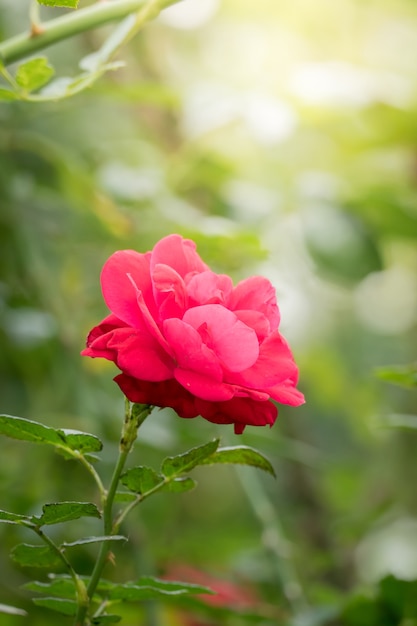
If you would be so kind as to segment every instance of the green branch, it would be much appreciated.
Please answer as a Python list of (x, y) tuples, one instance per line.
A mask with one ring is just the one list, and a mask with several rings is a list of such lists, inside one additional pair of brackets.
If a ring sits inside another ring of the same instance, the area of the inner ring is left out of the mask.
[(121, 19), (131, 14), (143, 10), (152, 9), (152, 17), (157, 15), (163, 9), (177, 2), (178, 0), (113, 0), (108, 2), (98, 3), (88, 7), (46, 22), (42, 24), (42, 32), (35, 34), (29, 31), (16, 36), (0, 43), (0, 59), (4, 65), (11, 64), (51, 45), (81, 33)]

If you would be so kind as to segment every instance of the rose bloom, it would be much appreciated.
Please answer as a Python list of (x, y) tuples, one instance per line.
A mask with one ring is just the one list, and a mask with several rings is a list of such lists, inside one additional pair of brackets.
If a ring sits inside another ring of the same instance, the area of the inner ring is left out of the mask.
[(199, 257), (194, 242), (173, 234), (160, 240), (151, 251), (143, 254), (132, 250), (117, 251), (105, 263), (101, 275), (103, 297), (111, 313), (89, 333), (86, 348), (81, 355), (104, 358), (114, 362), (122, 372), (114, 379), (130, 402), (173, 408), (182, 418), (193, 418), (200, 415), (208, 421), (220, 424), (234, 424), (235, 433), (241, 434), (247, 425), (273, 425), (277, 416), (277, 408), (272, 401), (295, 406), (304, 403), (304, 397), (296, 388), (298, 370), (287, 342), (278, 331), (280, 316), (273, 287), (267, 279), (257, 276), (251, 277), (233, 286), (230, 276), (214, 273)]

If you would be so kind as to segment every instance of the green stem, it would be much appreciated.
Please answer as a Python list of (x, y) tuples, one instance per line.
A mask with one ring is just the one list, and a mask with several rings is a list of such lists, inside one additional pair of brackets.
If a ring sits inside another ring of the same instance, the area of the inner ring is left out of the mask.
[[(129, 454), (137, 437), (137, 432), (139, 427), (154, 408), (149, 405), (131, 405), (126, 399), (126, 409), (119, 450), (119, 456), (111, 478), (110, 485), (104, 500), (103, 515), (104, 535), (110, 535), (115, 534), (113, 528), (113, 517), (112, 517), (114, 498), (118, 487), (119, 481)], [(90, 603), (101, 577), (104, 568), (107, 562), (110, 549), (109, 542), (103, 542), (87, 588), (88, 599)], [(89, 607), (88, 604), (79, 604), (75, 621), (75, 626), (84, 626), (87, 612)]]
[(149, 7), (152, 11), (152, 17), (168, 6), (175, 4), (178, 0), (120, 0), (98, 3), (43, 23), (41, 32), (34, 34), (30, 31), (20, 34), (0, 43), (0, 60), (5, 65), (18, 61), (53, 44), (89, 30), (93, 29), (111, 22), (120, 20), (128, 15)]
[(71, 564), (66, 557), (62, 549), (57, 546), (52, 539), (45, 534), (40, 527), (31, 524), (27, 526), (32, 529), (57, 555), (62, 562), (73, 580), (76, 592), (77, 603), (78, 607), (83, 607), (87, 610), (89, 602), (89, 598), (84, 583), (73, 568)]
[(104, 487), (100, 477), (95, 469), (92, 464), (88, 462), (84, 455), (76, 451), (74, 451), (73, 457), (79, 461), (83, 465), (93, 478), (99, 490), (101, 502), (103, 506), (105, 501), (106, 495), (106, 491)]
[(34, 37), (42, 32), (42, 27), (40, 17), (39, 5), (37, 0), (31, 0), (30, 8), (29, 12), (31, 31), (31, 36)]

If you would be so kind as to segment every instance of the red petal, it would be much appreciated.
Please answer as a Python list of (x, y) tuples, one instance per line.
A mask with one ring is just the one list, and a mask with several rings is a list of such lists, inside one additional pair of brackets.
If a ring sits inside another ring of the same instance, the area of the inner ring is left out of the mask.
[(143, 328), (143, 321), (137, 303), (137, 290), (141, 291), (147, 306), (153, 314), (157, 314), (153, 298), (149, 267), (150, 267), (150, 253), (140, 254), (132, 250), (123, 250), (115, 253), (108, 259), (103, 268), (101, 275), (101, 281), (104, 300), (109, 308), (120, 320), (133, 327)]
[(196, 250), (196, 244), (192, 241), (187, 239), (183, 239), (179, 234), (172, 234), (160, 240), (155, 246), (152, 252), (151, 263), (151, 272), (153, 272), (157, 264), (161, 264), (168, 265), (177, 272), (180, 276), (184, 277), (191, 272), (202, 272), (208, 269), (207, 265), (202, 261)]
[(176, 271), (167, 265), (157, 264), (152, 273), (152, 279), (154, 291), (154, 296), (159, 312), (159, 319), (162, 320), (167, 318), (176, 317), (182, 318), (185, 310), (188, 299), (183, 279)]
[(154, 338), (149, 335), (139, 332), (135, 332), (130, 329), (130, 335), (125, 337), (122, 342), (120, 334), (114, 335), (108, 345), (109, 348), (114, 347), (117, 355), (116, 365), (125, 373), (135, 378), (153, 382), (166, 380), (172, 378), (173, 362), (161, 348)]
[(283, 337), (276, 331), (263, 342), (260, 347), (259, 358), (253, 366), (242, 372), (238, 373), (228, 373), (225, 378), (227, 382), (242, 386), (265, 391), (271, 387), (297, 374), (297, 367), (287, 343)]
[(275, 290), (269, 280), (263, 277), (258, 276), (254, 276), (240, 282), (234, 289), (227, 303), (228, 308), (232, 310), (252, 310), (263, 313), (270, 323), (271, 332), (275, 330), (279, 327), (280, 317), (279, 310), (277, 304)]
[(204, 337), (209, 336), (210, 340), (209, 347), (211, 347), (227, 369), (234, 372), (245, 370), (255, 363), (259, 354), (259, 343), (255, 332), (238, 319), (233, 312), (218, 304), (210, 304), (188, 309), (184, 315), (183, 321), (197, 329), (201, 326), (204, 330)]
[(174, 373), (176, 380), (189, 392), (199, 398), (214, 402), (228, 400), (232, 398), (234, 394), (232, 386), (223, 383), (210, 378), (198, 372), (177, 368)]
[(226, 275), (219, 275), (209, 270), (196, 274), (192, 276), (187, 285), (187, 291), (190, 298), (196, 303), (202, 305), (202, 304), (217, 303), (224, 304), (225, 300), (231, 293), (233, 286), (231, 278)]
[(218, 382), (222, 381), (223, 371), (216, 355), (203, 342), (198, 332), (191, 326), (176, 318), (164, 320), (163, 327), (165, 336), (175, 355), (175, 358), (180, 369), (193, 371)]

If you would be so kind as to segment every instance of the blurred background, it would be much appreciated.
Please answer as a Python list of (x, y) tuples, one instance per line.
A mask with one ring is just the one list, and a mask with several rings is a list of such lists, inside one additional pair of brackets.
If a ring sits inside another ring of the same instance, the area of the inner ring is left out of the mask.
[[(106, 441), (101, 471), (110, 471), (116, 454), (124, 402), (112, 378), (117, 373), (111, 364), (79, 357), (88, 330), (106, 315), (99, 284), (99, 272), (106, 258), (117, 249), (149, 250), (160, 237), (175, 232), (196, 240), (201, 257), (219, 273), (228, 273), (237, 281), (255, 273), (267, 276), (276, 288), (282, 316), (282, 332), (292, 345), (307, 403), (298, 409), (282, 407), (273, 430), (248, 428), (242, 437), (200, 419), (182, 420), (168, 410), (156, 412), (145, 424), (131, 463), (158, 465), (162, 458), (221, 435), (223, 445), (248, 444), (267, 454), (277, 471), (277, 481), (245, 468), (214, 467), (194, 472), (200, 486), (193, 493), (152, 498), (133, 514), (125, 529), (132, 542), (116, 551), (118, 569), (106, 573), (122, 581), (144, 574), (165, 575), (216, 586), (225, 593), (212, 609), (152, 605), (123, 611), (126, 626), (266, 625), (305, 626), (328, 624), (387, 626), (417, 624), (417, 607), (404, 609), (401, 582), (417, 579), (416, 391), (382, 380), (377, 369), (404, 366), (416, 360), (417, 278), (417, 3), (413, 0), (187, 0), (165, 11), (119, 54), (126, 67), (110, 73), (81, 95), (57, 103), (0, 103), (0, 411), (52, 425), (94, 432)], [(0, 485), (2, 510), (38, 514), (41, 502), (95, 498), (92, 481), (79, 467), (43, 448), (4, 439), (1, 443)], [(30, 595), (20, 587), (32, 576), (45, 580), (43, 571), (26, 572), (13, 564), (7, 553), (16, 542), (30, 539), (18, 528), (3, 524), (0, 530), (0, 601), (31, 610), (30, 626), (56, 622), (56, 615), (31, 607)], [(79, 59), (98, 48), (112, 29), (106, 27), (63, 42), (46, 51), (60, 76), (75, 75)], [(0, 32), (3, 39), (28, 28), (28, 1), (0, 0)], [(96, 532), (96, 521), (55, 527), (56, 537)], [(95, 554), (94, 548), (74, 551), (73, 558), (82, 573), (89, 573)], [(28, 623), (28, 618), (4, 615), (2, 623), (12, 626)], [(62, 13), (44, 9), (45, 19)]]

